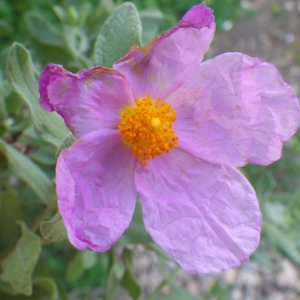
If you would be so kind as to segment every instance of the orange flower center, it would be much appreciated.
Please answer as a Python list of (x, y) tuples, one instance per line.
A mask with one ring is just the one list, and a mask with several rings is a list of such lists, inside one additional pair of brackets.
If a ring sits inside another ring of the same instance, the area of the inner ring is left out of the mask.
[(120, 130), (124, 143), (132, 148), (132, 152), (140, 161), (140, 163), (146, 166), (148, 159), (153, 159), (156, 155), (160, 155), (164, 152), (169, 152), (174, 147), (178, 146), (178, 138), (175, 134), (175, 132), (172, 127), (173, 122), (176, 120), (176, 111), (172, 109), (170, 104), (161, 102), (159, 98), (155, 102), (148, 96), (135, 101), (136, 105), (134, 106), (127, 107), (122, 111), (120, 123), (118, 127)]

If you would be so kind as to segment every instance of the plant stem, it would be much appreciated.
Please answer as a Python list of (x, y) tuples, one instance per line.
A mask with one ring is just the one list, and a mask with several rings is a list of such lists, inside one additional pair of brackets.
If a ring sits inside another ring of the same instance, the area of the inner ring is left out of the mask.
[(166, 285), (172, 280), (173, 280), (177, 273), (179, 272), (180, 268), (181, 267), (177, 267), (175, 271), (163, 280), (156, 288), (153, 292), (147, 299), (148, 300), (155, 300), (158, 295), (165, 285)]

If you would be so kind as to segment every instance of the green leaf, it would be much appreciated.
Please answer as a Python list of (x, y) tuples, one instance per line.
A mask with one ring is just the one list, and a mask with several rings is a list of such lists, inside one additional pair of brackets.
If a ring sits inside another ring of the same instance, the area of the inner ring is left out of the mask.
[(8, 54), (7, 66), (6, 71), (7, 77), (13, 89), (30, 108), (33, 123), (37, 132), (42, 138), (51, 143), (58, 146), (69, 131), (65, 125), (62, 118), (55, 113), (49, 113), (42, 109), (38, 101), (39, 97), (38, 90), (38, 84), (36, 71), (31, 60), (30, 53), (20, 43), (14, 43), (11, 48)]
[(115, 254), (113, 248), (111, 250), (107, 252), (107, 253), (109, 257), (109, 264), (107, 274), (107, 279), (105, 287), (105, 292), (103, 300), (108, 300), (115, 299), (115, 295), (118, 284), (119, 286), (119, 281), (116, 274), (116, 264), (117, 266)]
[(59, 146), (58, 146), (56, 154), (56, 157), (58, 157), (61, 152), (66, 148), (68, 148), (73, 145), (73, 143), (78, 139), (70, 132), (63, 140)]
[(171, 293), (167, 295), (164, 295), (156, 297), (155, 299), (160, 300), (172, 300), (176, 299), (193, 300), (199, 300), (202, 298), (194, 296), (188, 292), (184, 289), (180, 287), (174, 285), (173, 284)]
[(8, 23), (3, 20), (0, 20), (0, 37), (7, 36), (11, 34), (12, 32), (12, 28)]
[(140, 17), (143, 30), (142, 31), (142, 43), (145, 44), (149, 43), (154, 37), (158, 35), (160, 30), (158, 22), (161, 21), (167, 21), (172, 25), (176, 23), (176, 20), (173, 20), (174, 17), (167, 16), (162, 13), (158, 8), (150, 8), (143, 10), (139, 10), (139, 15)]
[[(48, 299), (55, 300), (59, 299), (59, 296), (57, 287), (55, 281), (51, 278), (43, 277), (39, 277), (41, 278), (36, 278), (33, 280), (34, 290), (34, 294), (36, 297), (37, 292), (39, 292), (39, 295), (44, 296), (44, 298), (38, 298), (41, 299)], [(40, 290), (42, 291), (38, 291), (39, 290)]]
[(79, 13), (76, 8), (72, 5), (70, 6), (68, 6), (66, 11), (67, 15), (66, 13), (66, 19), (67, 23), (71, 25), (73, 27), (75, 27), (77, 24), (79, 16)]
[(266, 230), (264, 231), (268, 231), (267, 235), (272, 235), (273, 239), (273, 242), (277, 244), (276, 245), (279, 251), (289, 259), (293, 262), (297, 264), (300, 264), (300, 252), (295, 243), (295, 241), (279, 229), (274, 226), (273, 226), (269, 223), (267, 227), (265, 223), (264, 229)]
[(20, 231), (17, 222), (21, 220), (22, 216), (20, 207), (18, 199), (10, 192), (0, 192), (0, 255), (7, 249), (12, 247), (16, 242), (20, 235)]
[(53, 195), (55, 195), (54, 185), (44, 172), (33, 162), (27, 157), (0, 139), (0, 151), (4, 153), (14, 174), (24, 181), (35, 193), (39, 199), (45, 203), (49, 203)]
[(111, 14), (114, 9), (115, 9), (116, 5), (113, 0), (102, 0), (99, 4), (98, 6), (94, 7), (87, 20), (85, 25), (86, 31), (90, 39), (91, 40), (92, 40), (96, 39), (102, 26), (105, 21)]
[(84, 250), (86, 251), (82, 251), (82, 257), (83, 265), (85, 269), (90, 269), (94, 267), (96, 265), (97, 261), (97, 252), (90, 250)]
[(3, 20), (0, 20), (0, 37), (7, 36), (11, 34), (12, 33), (12, 29), (11, 25), (7, 22)]
[(132, 3), (126, 2), (116, 8), (111, 15), (105, 22), (102, 27), (99, 35), (96, 41), (94, 51), (94, 61), (95, 65), (100, 65), (108, 67), (112, 67), (113, 63), (125, 55), (133, 44), (141, 45), (141, 34), (142, 28), (139, 16), (136, 7)]
[(2, 94), (0, 90), (0, 125), (4, 124), (8, 116), (5, 104), (4, 96)]
[(121, 281), (122, 286), (128, 291), (133, 299), (134, 300), (138, 300), (140, 297), (141, 293), (141, 289), (135, 278), (133, 274), (133, 265), (134, 255), (132, 251), (126, 248), (125, 248), (123, 252), (123, 258), (124, 264), (126, 268)]
[(83, 274), (85, 270), (93, 268), (96, 265), (97, 261), (97, 253), (93, 251), (89, 250), (83, 250), (85, 251), (80, 251), (76, 252), (71, 261), (68, 265), (66, 272), (66, 280), (70, 282), (73, 282), (79, 279)]
[(232, 286), (224, 286), (217, 281), (209, 288), (211, 289), (207, 291), (203, 294), (203, 298), (206, 299), (212, 299), (210, 298), (221, 300), (228, 300), (232, 299), (231, 293), (232, 291)]
[[(7, 121), (8, 115), (5, 98), (10, 94), (11, 90), (11, 89), (7, 80), (3, 79), (3, 75), (0, 69), (0, 125), (2, 125)], [(1, 27), (0, 30), (1, 32)], [(1, 24), (1, 20), (0, 22)]]
[(65, 32), (65, 40), (68, 47), (69, 52), (71, 53), (72, 57), (80, 59), (82, 58), (86, 60), (87, 63), (91, 63), (90, 62), (87, 57), (86, 57), (82, 54), (87, 51), (89, 47), (89, 40), (84, 31), (80, 28), (66, 27)]
[(25, 22), (27, 26), (29, 32), (32, 36), (34, 38), (40, 42), (47, 45), (52, 45), (60, 47), (64, 47), (64, 42), (62, 34), (50, 23), (40, 15), (36, 13), (32, 12), (27, 12), (25, 15)]
[(19, 137), (18, 140), (21, 144), (30, 145), (32, 148), (29, 154), (30, 159), (40, 164), (48, 166), (52, 166), (56, 164), (56, 160), (55, 155), (56, 151), (56, 147), (44, 141), (37, 135), (32, 124), (25, 129)]
[[(26, 300), (60, 300), (58, 290), (56, 284), (53, 279), (45, 277), (40, 277), (42, 278), (37, 278), (33, 280), (33, 292), (30, 296), (26, 296)], [(13, 294), (8, 290), (3, 289), (2, 288), (3, 292), (0, 291), (0, 299), (7, 300), (25, 300), (23, 295), (17, 295)], [(0, 287), (5, 283), (0, 281), (0, 282)]]
[(58, 211), (51, 220), (41, 222), (40, 229), (43, 238), (48, 240), (55, 241), (64, 240), (68, 238), (66, 230), (64, 224), (63, 219)]
[(32, 288), (31, 275), (39, 257), (41, 250), (41, 245), (40, 238), (30, 231), (26, 227), (25, 223), (20, 222), (21, 230), (22, 234), (20, 238), (17, 242), (13, 250), (7, 258), (1, 262), (1, 267), (2, 271), (0, 279), (6, 282), (10, 283), (15, 292), (27, 295), (30, 295), (32, 292)]
[(80, 251), (76, 252), (69, 264), (68, 264), (65, 277), (68, 282), (73, 282), (79, 279), (82, 275), (85, 270), (83, 265), (82, 254)]
[(149, 234), (146, 231), (143, 222), (142, 212), (141, 205), (139, 201), (137, 201), (137, 202), (134, 214), (131, 222), (129, 227), (118, 241), (120, 243), (124, 245), (131, 244), (148, 244), (153, 243), (153, 241)]
[(55, 148), (53, 152), (53, 150), (51, 146), (53, 145), (45, 144), (41, 144), (36, 151), (30, 154), (30, 158), (36, 162), (43, 165), (50, 166), (54, 166), (56, 163), (56, 159), (54, 154), (55, 152)]
[(61, 64), (65, 66), (65, 68), (70, 69), (70, 62), (73, 62), (72, 58), (71, 58), (69, 53), (67, 52), (68, 50), (66, 47), (64, 48), (59, 47), (50, 45), (46, 45), (35, 40), (32, 40), (30, 44), (32, 50), (35, 54), (35, 58), (42, 61), (46, 64), (51, 63)]
[(65, 23), (66, 15), (66, 13), (64, 9), (60, 6), (59, 5), (55, 5), (53, 8), (53, 10), (57, 17), (63, 25)]
[(93, 9), (91, 4), (90, 3), (86, 3), (82, 5), (79, 12), (78, 21), (78, 25), (79, 27), (83, 27), (85, 24), (88, 18), (88, 17), (92, 10)]
[[(0, 280), (0, 299), (3, 299), (1, 298), (6, 299), (7, 299), (7, 294), (11, 295), (15, 295), (16, 294), (14, 290), (8, 282), (4, 282)], [(6, 298), (3, 297), (5, 296), (2, 296), (2, 292), (6, 293)]]

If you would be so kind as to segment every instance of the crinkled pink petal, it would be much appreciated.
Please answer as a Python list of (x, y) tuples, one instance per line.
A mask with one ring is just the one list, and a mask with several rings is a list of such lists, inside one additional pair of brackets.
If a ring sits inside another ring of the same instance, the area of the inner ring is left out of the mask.
[(248, 163), (267, 165), (279, 159), (282, 151), (282, 142), (289, 140), (296, 131), (300, 124), (300, 113), (297, 99), (290, 89), (283, 81), (277, 70), (273, 65), (239, 53), (226, 53), (204, 62), (182, 87), (167, 97), (165, 101), (170, 103), (177, 112), (177, 119), (173, 126), (179, 138), (179, 147), (203, 159), (211, 162), (233, 166), (242, 166)]
[(116, 70), (103, 67), (97, 67), (85, 70), (75, 74), (68, 72), (59, 65), (50, 64), (45, 68), (40, 77), (40, 102), (42, 107), (49, 111), (55, 111), (62, 116), (66, 124), (76, 137), (80, 137), (87, 133), (103, 128), (116, 128), (120, 120), (120, 112), (123, 107), (127, 105), (132, 105), (134, 102), (131, 88), (127, 82), (126, 78)]
[(141, 197), (144, 222), (146, 229), (150, 234), (155, 242), (174, 258), (187, 273), (209, 273), (237, 267), (251, 255), (257, 247), (260, 240), (261, 216), (255, 191), (245, 177), (235, 169), (206, 162), (176, 147), (169, 154), (165, 154), (149, 161), (147, 167), (139, 166), (135, 174), (135, 180), (138, 191)]
[(84, 136), (74, 143), (69, 149), (65, 149), (61, 154), (58, 159), (56, 170), (56, 181), (59, 210), (64, 220), (68, 235), (71, 243), (79, 249), (90, 248), (97, 251), (107, 251), (123, 233), (125, 229), (129, 226), (134, 211), (137, 195), (133, 177), (136, 161), (135, 157), (131, 154), (130, 150), (124, 147), (120, 139), (120, 135), (117, 130), (103, 129), (99, 131), (95, 131)]
[(140, 48), (136, 46), (132, 47), (126, 56), (114, 64), (114, 68), (126, 76), (132, 86), (135, 98), (140, 98), (148, 95), (155, 99), (159, 97), (162, 99), (175, 90), (185, 82), (194, 70), (198, 68), (213, 38), (215, 30), (214, 18), (211, 9), (207, 8), (203, 3), (188, 11), (177, 26), (157, 37), (149, 44)]

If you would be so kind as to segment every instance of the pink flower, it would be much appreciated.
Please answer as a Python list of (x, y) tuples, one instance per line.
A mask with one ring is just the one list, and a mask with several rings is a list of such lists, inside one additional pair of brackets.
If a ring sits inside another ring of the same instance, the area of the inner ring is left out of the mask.
[(300, 117), (298, 102), (273, 65), (240, 53), (226, 53), (204, 62), (203, 58), (214, 36), (215, 26), (212, 10), (201, 4), (190, 9), (176, 26), (158, 37), (144, 47), (133, 46), (125, 57), (114, 64), (114, 69), (96, 67), (73, 74), (68, 72), (58, 65), (48, 65), (40, 77), (40, 104), (48, 111), (55, 111), (62, 116), (66, 124), (78, 140), (74, 145), (62, 152), (58, 159), (56, 171), (56, 178), (59, 209), (64, 219), (70, 241), (78, 249), (90, 248), (101, 252), (110, 249), (128, 226), (132, 218), (137, 197), (141, 198), (145, 228), (156, 242), (177, 261), (187, 273), (208, 273), (236, 267), (249, 258), (260, 242), (261, 216), (256, 195), (250, 184), (236, 168), (251, 163), (267, 165), (281, 158), (282, 142), (289, 140), (299, 127)]

